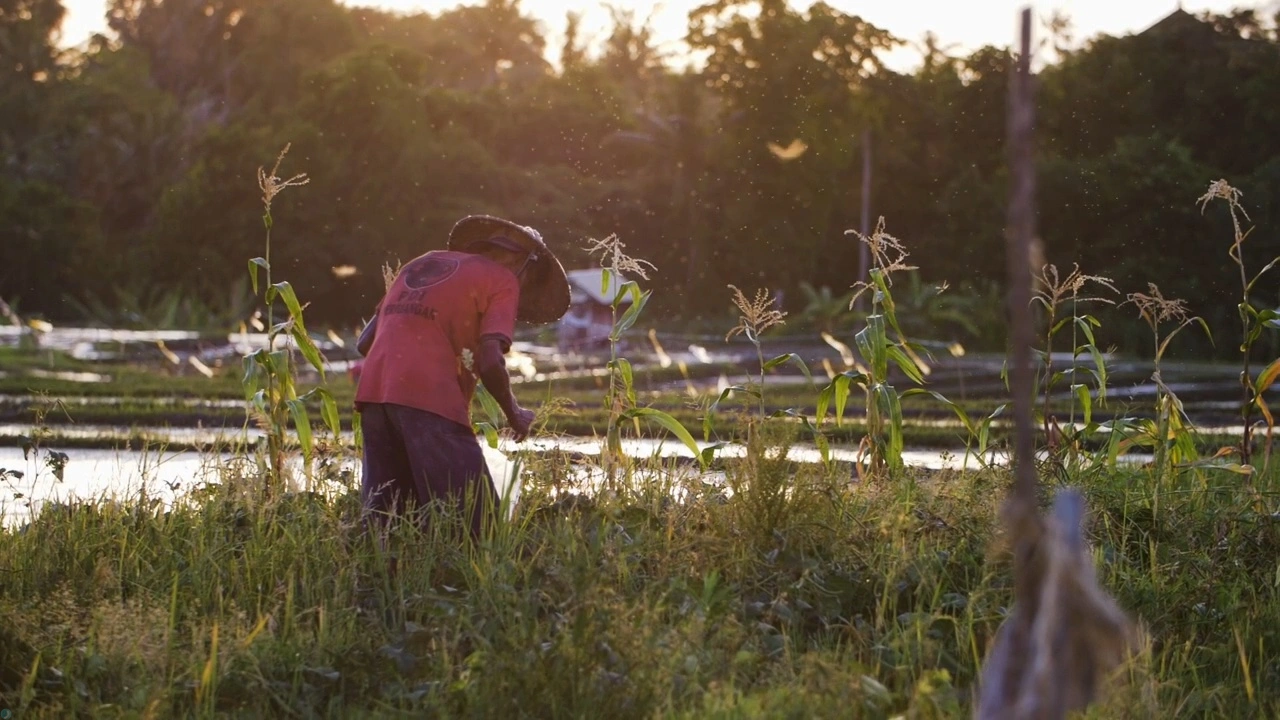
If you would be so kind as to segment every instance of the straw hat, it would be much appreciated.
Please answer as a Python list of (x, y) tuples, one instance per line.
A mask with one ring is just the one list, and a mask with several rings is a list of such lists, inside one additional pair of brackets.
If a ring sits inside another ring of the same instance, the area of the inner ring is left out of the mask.
[(570, 306), (571, 294), (565, 270), (537, 231), (494, 216), (473, 215), (465, 217), (456, 223), (449, 235), (448, 250), (465, 252), (467, 244), (480, 240), (487, 240), (495, 236), (505, 237), (532, 254), (525, 273), (527, 278), (522, 286), (516, 319), (533, 324), (551, 323), (562, 317)]

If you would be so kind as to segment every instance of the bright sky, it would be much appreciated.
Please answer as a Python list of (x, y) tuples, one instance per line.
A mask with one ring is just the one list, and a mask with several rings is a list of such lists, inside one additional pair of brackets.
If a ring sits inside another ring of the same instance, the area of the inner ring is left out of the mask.
[[(858, 15), (908, 41), (919, 41), (931, 29), (945, 45), (955, 45), (955, 52), (965, 52), (985, 45), (1008, 46), (1016, 35), (1016, 17), (1027, 0), (896, 0), (873, 2), (866, 0), (826, 0), (833, 8)], [(1154, 0), (1051, 0), (1033, 4), (1039, 17), (1047, 18), (1056, 10), (1064, 12), (1072, 21), (1074, 39), (1077, 43), (1101, 33), (1120, 35), (1141, 31), (1180, 6), (1194, 14), (1204, 10), (1222, 12), (1235, 7), (1251, 7), (1272, 13), (1280, 8), (1280, 0)], [(688, 13), (706, 0), (660, 0), (656, 5), (642, 0), (615, 0), (611, 3), (585, 0), (523, 0), (524, 11), (540, 20), (548, 40), (549, 60), (557, 62), (568, 10), (582, 12), (582, 26), (587, 39), (601, 40), (611, 25), (608, 4), (639, 8), (637, 15), (642, 18), (649, 7), (656, 7), (652, 16), (657, 40), (678, 53), (687, 30)], [(69, 12), (63, 30), (63, 45), (70, 46), (83, 42), (94, 32), (104, 31), (106, 0), (63, 0)], [(424, 11), (434, 13), (466, 3), (455, 0), (357, 0), (346, 4), (375, 6), (403, 12)], [(904, 71), (915, 64), (916, 54), (909, 48), (888, 59), (891, 65)], [(793, 6), (808, 7), (810, 0), (792, 0)]]

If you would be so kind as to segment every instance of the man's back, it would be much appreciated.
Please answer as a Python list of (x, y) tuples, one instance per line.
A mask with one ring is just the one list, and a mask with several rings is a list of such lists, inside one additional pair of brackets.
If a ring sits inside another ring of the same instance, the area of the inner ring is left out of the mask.
[(481, 255), (448, 251), (431, 251), (415, 259), (403, 267), (377, 309), (378, 331), (363, 368), (355, 401), (398, 404), (431, 412), (470, 427), (470, 400), (475, 386), (475, 377), (463, 359), (474, 356), (482, 336), (497, 336), (510, 345), (519, 298), (519, 284), (513, 272)]

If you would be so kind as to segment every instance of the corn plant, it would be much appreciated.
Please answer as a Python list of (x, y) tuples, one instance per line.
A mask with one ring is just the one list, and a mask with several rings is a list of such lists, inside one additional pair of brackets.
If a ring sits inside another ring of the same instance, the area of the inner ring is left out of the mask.
[[(1096, 432), (1097, 427), (1092, 418), (1093, 396), (1105, 406), (1107, 385), (1107, 369), (1104, 357), (1095, 340), (1094, 329), (1102, 325), (1093, 314), (1080, 313), (1080, 305), (1086, 303), (1115, 304), (1113, 300), (1101, 295), (1090, 295), (1087, 287), (1091, 285), (1096, 289), (1090, 292), (1118, 292), (1109, 278), (1081, 273), (1077, 264), (1065, 278), (1061, 277), (1056, 265), (1042, 266), (1031, 302), (1041, 305), (1046, 314), (1045, 343), (1042, 353), (1044, 370), (1039, 382), (1042, 399), (1042, 426), (1050, 452), (1078, 450), (1080, 438)], [(1051, 411), (1051, 395), (1064, 380), (1070, 383), (1070, 414), (1067, 428), (1064, 432), (1058, 425)], [(1071, 366), (1055, 372), (1052, 353), (1056, 336), (1069, 326), (1071, 332)], [(1080, 380), (1081, 370), (1078, 360), (1087, 354), (1093, 365), (1084, 369), (1092, 379), (1093, 388)], [(1081, 411), (1084, 428), (1079, 433), (1075, 431), (1077, 402)], [(1063, 442), (1060, 448), (1057, 439), (1061, 433)], [(1063, 312), (1069, 306), (1070, 316)]]
[(638, 432), (640, 419), (658, 424), (681, 440), (705, 467), (711, 453), (701, 451), (691, 433), (671, 415), (653, 408), (637, 406), (632, 363), (618, 353), (623, 334), (636, 325), (653, 291), (643, 291), (635, 280), (623, 281), (624, 273), (632, 273), (648, 280), (648, 270), (655, 269), (652, 263), (626, 255), (624, 243), (614, 234), (602, 240), (591, 240), (587, 250), (590, 255), (598, 255), (602, 270), (602, 293), (614, 292), (611, 301), (610, 359), (607, 365), (608, 378), (605, 402), (609, 415), (605, 448), (601, 455), (610, 474), (624, 456), (621, 446), (622, 425), (631, 422)]
[[(259, 270), (266, 274), (262, 297), (267, 311), (267, 347), (247, 355), (243, 360), (243, 384), (251, 416), (266, 434), (268, 473), (264, 489), (270, 496), (283, 489), (286, 435), (290, 419), (292, 419), (303, 455), (305, 471), (309, 478), (314, 444), (307, 402), (320, 400), (323, 421), (336, 439), (341, 430), (336, 401), (325, 386), (324, 359), (306, 331), (302, 306), (288, 281), (272, 282), (271, 263), (272, 201), (284, 188), (308, 184), (309, 180), (303, 173), (282, 181), (276, 174), (289, 149), (287, 144), (279, 155), (270, 174), (259, 168), (258, 181), (264, 207), (265, 255), (249, 261), (248, 267), (254, 296), (259, 294)], [(302, 356), (320, 376), (322, 384), (302, 395), (298, 394), (293, 355), (289, 346), (277, 351), (278, 340), (283, 336), (291, 338)], [(277, 300), (283, 301), (288, 317), (280, 323), (275, 323), (274, 306)]]
[[(765, 373), (789, 362), (795, 363), (812, 385), (812, 375), (801, 357), (795, 353), (785, 353), (765, 361), (761, 337), (769, 328), (784, 325), (786, 313), (773, 308), (773, 301), (766, 289), (758, 289), (753, 300), (749, 300), (738, 287), (729, 285), (734, 294), (733, 302), (739, 313), (738, 324), (726, 334), (726, 341), (739, 334), (744, 335), (754, 347), (757, 355), (758, 378), (756, 387), (729, 386), (722, 391), (717, 399), (710, 404), (704, 417), (704, 435), (709, 434), (710, 419), (720, 404), (735, 391), (757, 398), (758, 419), (748, 422), (748, 435), (753, 436), (756, 432), (757, 426), (764, 421), (766, 412), (765, 392)], [(793, 409), (778, 410), (769, 417), (798, 417), (813, 436), (825, 462), (830, 462), (830, 446), (820, 431), (811, 423), (805, 415)]]
[[(928, 394), (947, 405), (968, 425), (968, 419), (960, 409), (940, 394), (923, 388), (928, 367), (920, 356), (924, 348), (907, 340), (900, 327), (891, 290), (893, 273), (917, 269), (904, 263), (908, 253), (900, 241), (884, 232), (884, 218), (880, 219), (871, 237), (850, 231), (869, 247), (872, 263), (868, 281), (856, 283), (850, 310), (865, 291), (871, 293), (871, 309), (865, 320), (865, 327), (854, 336), (861, 361), (853, 369), (837, 374), (820, 394), (817, 404), (817, 421), (820, 426), (828, 409), (833, 407), (837, 427), (841, 424), (852, 385), (856, 384), (864, 390), (867, 433), (859, 445), (859, 454), (866, 458), (870, 474), (877, 475), (903, 467), (903, 423), (901, 399), (916, 394)], [(900, 393), (889, 383), (890, 363), (899, 368), (916, 387)]]
[[(1172, 340), (1186, 327), (1198, 323), (1211, 339), (1209, 327), (1202, 318), (1189, 316), (1183, 300), (1164, 297), (1155, 283), (1148, 283), (1149, 293), (1129, 293), (1126, 302), (1133, 304), (1151, 331), (1154, 351), (1152, 380), (1157, 389), (1155, 420), (1138, 423), (1138, 435), (1114, 446), (1113, 454), (1133, 444), (1150, 445), (1154, 453), (1153, 467), (1157, 483), (1163, 482), (1172, 464), (1193, 464), (1198, 458), (1190, 423), (1179, 397), (1162, 381), (1161, 362)], [(1165, 326), (1171, 323), (1175, 326), (1168, 331)]]
[(1241, 294), (1238, 311), (1241, 322), (1242, 340), (1240, 347), (1242, 366), (1240, 378), (1243, 392), (1241, 411), (1243, 426), (1240, 450), (1242, 464), (1250, 465), (1252, 450), (1252, 413), (1256, 405), (1268, 426), (1268, 459), (1274, 420), (1262, 397), (1266, 389), (1270, 387), (1280, 369), (1275, 361), (1254, 379), (1251, 375), (1250, 363), (1253, 347), (1265, 328), (1274, 327), (1280, 313), (1273, 309), (1261, 309), (1254, 306), (1251, 299), (1252, 290), (1258, 281), (1280, 262), (1280, 257), (1274, 258), (1250, 279), (1243, 255), (1243, 244), (1254, 228), (1242, 229), (1241, 219), (1251, 221), (1240, 203), (1242, 192), (1223, 180), (1217, 180), (1210, 185), (1207, 192), (1198, 199), (1202, 212), (1213, 199), (1222, 200), (1227, 204), (1233, 226), (1233, 239), (1228, 254), (1240, 272)]

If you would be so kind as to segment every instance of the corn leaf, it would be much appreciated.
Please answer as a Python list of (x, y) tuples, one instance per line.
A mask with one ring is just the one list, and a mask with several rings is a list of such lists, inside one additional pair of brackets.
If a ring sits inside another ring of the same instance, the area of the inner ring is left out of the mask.
[(256, 257), (248, 261), (248, 267), (252, 285), (253, 293), (257, 297), (259, 285), (258, 272), (259, 268), (266, 272), (270, 272), (270, 267), (267, 261), (261, 257)]
[(1260, 372), (1255, 383), (1255, 392), (1260, 395), (1270, 388), (1278, 376), (1280, 378), (1280, 358), (1278, 358)]
[(490, 423), (495, 427), (500, 426), (504, 415), (500, 406), (496, 400), (480, 381), (476, 386), (476, 393), (481, 403), (481, 406), (485, 413)]
[(317, 372), (323, 381), (325, 377), (323, 358), (314, 342), (300, 324), (294, 324), (291, 334), (300, 352), (307, 361)]
[(633, 408), (622, 414), (625, 419), (642, 418), (658, 424), (673, 434), (686, 445), (705, 468), (705, 462), (696, 441), (686, 428), (670, 415), (664, 412), (651, 408)]
[(1083, 414), (1083, 422), (1087, 425), (1092, 423), (1092, 399), (1088, 387), (1082, 384), (1077, 384), (1072, 386), (1072, 390), (1082, 406)]
[(305, 401), (299, 398), (287, 400), (287, 405), (294, 422), (297, 435), (304, 456), (310, 457), (313, 446), (313, 440), (309, 417)]
[(499, 445), (499, 437), (496, 428), (490, 423), (481, 421), (475, 424), (476, 428), (483, 434), (489, 447), (493, 449), (497, 449)]
[(788, 362), (792, 362), (800, 368), (802, 373), (811, 384), (813, 383), (813, 378), (810, 371), (807, 366), (799, 355), (795, 353), (788, 353), (773, 358), (764, 364), (763, 370), (767, 372)]

